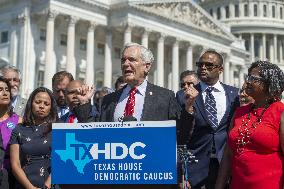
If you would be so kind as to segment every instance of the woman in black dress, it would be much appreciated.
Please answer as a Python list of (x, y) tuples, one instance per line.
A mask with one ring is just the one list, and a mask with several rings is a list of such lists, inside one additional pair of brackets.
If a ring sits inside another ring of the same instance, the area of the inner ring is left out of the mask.
[(51, 124), (57, 120), (56, 102), (52, 95), (51, 91), (43, 87), (41, 87), (34, 90), (30, 96), (27, 103), (24, 115), (24, 120), (22, 124), (14, 129), (10, 141), (10, 154), (12, 170), (17, 180), (16, 187), (18, 189), (26, 188), (27, 189), (51, 188), (51, 178), (50, 174), (51, 168), (50, 162), (51, 150)]

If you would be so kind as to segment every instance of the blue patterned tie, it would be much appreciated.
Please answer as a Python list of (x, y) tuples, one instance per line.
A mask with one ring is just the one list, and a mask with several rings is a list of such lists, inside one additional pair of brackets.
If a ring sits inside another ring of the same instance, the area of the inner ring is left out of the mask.
[(216, 106), (216, 102), (214, 96), (212, 94), (213, 89), (214, 91), (214, 87), (209, 86), (205, 91), (206, 91), (205, 104), (205, 109), (209, 120), (211, 125), (214, 129), (218, 127), (217, 111)]

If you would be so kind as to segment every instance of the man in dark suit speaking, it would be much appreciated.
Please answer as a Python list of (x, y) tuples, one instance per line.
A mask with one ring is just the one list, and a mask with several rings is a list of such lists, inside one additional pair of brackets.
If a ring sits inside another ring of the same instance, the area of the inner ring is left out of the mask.
[[(185, 110), (182, 111), (176, 100), (174, 92), (169, 90), (152, 84), (147, 81), (147, 77), (149, 73), (150, 69), (154, 62), (154, 57), (151, 51), (143, 46), (135, 43), (130, 43), (125, 46), (122, 53), (121, 64), (122, 74), (127, 85), (121, 89), (104, 97), (101, 108), (101, 114), (99, 119), (95, 119), (90, 116), (91, 108), (90, 101), (93, 91), (88, 89), (88, 87), (82, 87), (78, 98), (82, 104), (75, 109), (75, 113), (80, 123), (81, 122), (96, 121), (107, 122), (128, 120), (147, 121), (177, 120), (178, 125), (182, 119), (184, 125), (190, 117)], [(106, 188), (141, 188), (146, 189), (151, 188), (155, 189), (164, 188), (175, 188), (178, 186), (152, 185), (146, 185), (142, 186), (136, 185), (121, 185), (123, 186), (115, 185), (110, 186), (96, 186), (95, 188), (99, 187)]]
[(192, 85), (185, 90), (186, 103), (185, 108), (190, 114), (191, 118), (191, 122), (187, 125), (178, 128), (179, 132), (184, 134), (183, 137), (189, 136), (183, 133), (189, 133), (194, 130), (188, 143), (188, 147), (193, 153), (196, 159), (198, 159), (198, 163), (188, 165), (189, 179), (192, 189), (200, 189), (205, 185), (206, 189), (213, 189), (216, 181), (219, 166), (223, 153), (224, 147), (226, 142), (227, 132), (233, 112), (236, 106), (238, 106), (238, 89), (234, 87), (224, 84), (219, 81), (219, 77), (223, 70), (223, 59), (220, 54), (213, 50), (209, 50), (202, 54), (199, 60), (196, 64), (198, 77), (199, 77), (200, 83), (195, 86)]

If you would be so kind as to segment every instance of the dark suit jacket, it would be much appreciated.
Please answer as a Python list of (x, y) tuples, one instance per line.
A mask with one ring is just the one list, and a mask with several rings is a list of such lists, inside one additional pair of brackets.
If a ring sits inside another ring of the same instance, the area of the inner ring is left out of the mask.
[[(187, 112), (182, 111), (175, 98), (174, 92), (169, 90), (152, 84), (148, 82), (146, 90), (142, 116), (141, 121), (156, 121), (173, 120), (177, 120), (177, 124), (187, 124), (187, 122), (190, 118)], [(109, 122), (114, 121), (114, 112), (117, 104), (124, 88), (119, 90), (104, 97), (101, 108), (101, 112), (100, 119), (95, 119), (89, 116), (90, 108), (90, 104), (85, 104), (75, 108), (75, 113), (79, 121), (79, 122), (98, 121), (105, 122)], [(94, 188), (104, 188), (120, 189), (125, 188), (132, 189), (130, 188), (141, 189), (158, 189), (177, 188), (177, 186), (163, 185), (110, 185), (112, 186), (104, 185), (100, 186), (96, 185)]]
[(195, 86), (199, 93), (195, 101), (194, 106), (194, 114), (190, 115), (192, 119), (189, 125), (178, 125), (183, 127), (177, 127), (179, 136), (178, 137), (186, 139), (189, 135), (188, 133), (192, 132), (191, 138), (188, 142), (188, 146), (195, 156), (199, 163), (194, 163), (190, 164), (188, 168), (189, 172), (190, 183), (194, 186), (204, 180), (208, 175), (209, 162), (210, 158), (210, 153), (212, 149), (213, 141), (215, 142), (217, 157), (220, 163), (223, 153), (224, 147), (226, 142), (227, 132), (233, 112), (238, 104), (238, 89), (234, 87), (228, 85), (222, 84), (225, 91), (226, 97), (227, 108), (225, 113), (219, 125), (215, 130), (209, 125), (209, 121), (207, 115), (205, 111), (205, 107), (200, 84)]

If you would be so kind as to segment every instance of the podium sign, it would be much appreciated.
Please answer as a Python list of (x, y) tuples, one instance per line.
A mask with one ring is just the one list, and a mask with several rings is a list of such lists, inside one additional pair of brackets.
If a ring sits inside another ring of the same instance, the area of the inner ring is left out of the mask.
[(57, 184), (177, 184), (176, 161), (176, 121), (146, 121), (144, 122), (111, 122), (79, 123), (72, 124), (62, 123), (57, 123), (53, 124), (52, 137), (52, 183)]

